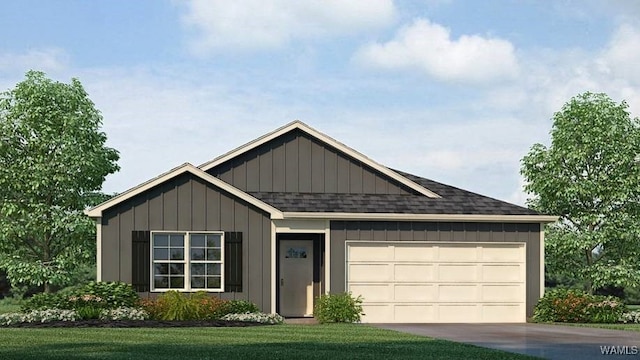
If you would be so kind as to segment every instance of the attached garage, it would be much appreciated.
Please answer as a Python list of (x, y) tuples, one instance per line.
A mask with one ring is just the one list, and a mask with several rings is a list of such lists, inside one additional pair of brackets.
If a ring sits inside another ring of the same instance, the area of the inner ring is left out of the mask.
[(355, 295), (362, 295), (364, 312), (363, 322), (409, 323), (502, 322), (524, 322), (526, 318), (526, 243), (408, 242), (374, 242), (346, 241), (346, 288)]

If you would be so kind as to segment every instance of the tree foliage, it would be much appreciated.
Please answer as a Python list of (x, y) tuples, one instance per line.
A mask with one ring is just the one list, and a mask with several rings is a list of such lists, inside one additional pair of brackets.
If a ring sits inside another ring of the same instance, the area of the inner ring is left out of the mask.
[(82, 213), (85, 208), (101, 196), (97, 195), (106, 176), (117, 171), (118, 151), (105, 146), (106, 136), (101, 130), (102, 118), (77, 78), (67, 84), (48, 79), (43, 72), (29, 71), (22, 82), (0, 95), (0, 265), (14, 284), (42, 285), (64, 285), (79, 263), (92, 260), (95, 252), (94, 223)]
[(542, 212), (560, 216), (560, 221), (547, 227), (546, 244), (547, 270), (554, 275), (569, 276), (586, 284), (588, 290), (609, 285), (624, 287), (637, 284), (640, 279), (640, 133), (639, 121), (630, 117), (626, 102), (616, 103), (604, 94), (584, 93), (573, 98), (554, 115), (550, 147), (536, 143), (523, 159), (521, 171), (527, 182), (525, 190), (533, 195), (529, 205)]

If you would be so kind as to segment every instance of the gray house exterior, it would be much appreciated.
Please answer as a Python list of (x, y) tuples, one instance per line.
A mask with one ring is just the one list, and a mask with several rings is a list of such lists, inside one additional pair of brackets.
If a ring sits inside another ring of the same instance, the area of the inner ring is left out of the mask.
[(544, 290), (544, 240), (543, 225), (557, 218), (386, 167), (299, 121), (295, 121), (198, 167), (186, 163), (121, 194), (86, 212), (97, 222), (98, 280), (130, 282), (144, 296), (154, 296), (165, 291), (206, 291), (225, 299), (243, 299), (255, 302), (264, 312), (277, 312), (287, 316), (312, 316), (314, 300), (321, 294), (349, 291), (364, 298), (365, 322), (525, 322)]

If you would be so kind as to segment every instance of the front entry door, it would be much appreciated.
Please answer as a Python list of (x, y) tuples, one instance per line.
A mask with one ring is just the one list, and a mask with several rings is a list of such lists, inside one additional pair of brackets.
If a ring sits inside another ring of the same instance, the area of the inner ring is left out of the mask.
[(280, 277), (279, 281), (280, 293), (280, 314), (286, 317), (292, 317), (311, 316), (313, 312), (313, 240), (281, 240), (279, 254), (279, 271)]

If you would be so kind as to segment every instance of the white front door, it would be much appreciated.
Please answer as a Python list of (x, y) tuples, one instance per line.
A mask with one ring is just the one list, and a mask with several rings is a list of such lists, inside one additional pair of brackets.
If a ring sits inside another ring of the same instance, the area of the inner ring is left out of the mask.
[(279, 269), (280, 277), (279, 281), (280, 291), (280, 314), (284, 316), (293, 317), (312, 316), (313, 310), (313, 241), (309, 240), (280, 240), (279, 263)]

